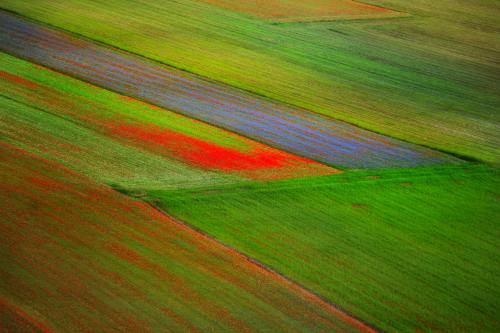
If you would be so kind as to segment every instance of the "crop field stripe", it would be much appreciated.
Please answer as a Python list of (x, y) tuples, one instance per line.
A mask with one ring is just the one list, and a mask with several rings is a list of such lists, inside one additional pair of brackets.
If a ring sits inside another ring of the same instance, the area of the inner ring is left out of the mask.
[[(292, 121), (288, 122), (281, 121), (279, 117), (268, 117), (267, 114), (257, 113), (256, 116), (248, 120), (257, 123), (264, 117), (269, 119), (269, 121), (274, 121), (277, 127), (289, 135), (296, 135), (298, 140), (306, 140), (312, 136), (318, 136), (319, 133), (297, 125), (297, 119), (285, 119)], [(216, 99), (207, 100), (204, 96), (194, 94), (192, 87), (193, 82), (186, 80), (181, 81), (191, 84), (188, 88), (179, 87), (176, 76), (168, 76), (174, 80), (173, 84), (169, 86), (170, 91), (175, 97), (180, 98), (185, 94), (198, 98), (202, 98), (211, 103), (223, 104)], [(119, 77), (115, 79), (108, 78), (106, 74), (99, 72), (94, 76), (105, 80), (109, 83), (115, 83), (119, 84), (125, 88), (134, 90), (134, 81), (130, 81), (129, 76), (120, 76), (120, 68), (114, 68), (118, 73)], [(349, 134), (344, 134), (346, 137), (353, 136), (355, 140), (359, 140), (360, 149), (366, 148), (365, 144), (370, 145), (374, 142), (370, 138), (357, 135), (355, 133)], [(346, 159), (350, 158), (348, 149), (343, 147), (342, 142), (334, 142), (338, 145), (336, 153), (343, 156), (345, 155)], [(55, 56), (55, 60), (66, 62), (70, 64), (85, 69), (90, 69), (91, 67), (86, 65)], [(141, 71), (136, 74), (140, 77), (150, 77), (154, 79), (159, 79), (159, 76), (152, 76)], [(102, 59), (92, 59), (98, 68)], [(238, 121), (238, 115), (226, 114), (226, 117), (233, 116), (233, 120)], [(135, 64), (131, 63), (128, 72), (132, 73), (136, 71), (132, 66)], [(315, 147), (305, 147), (309, 152)], [(384, 153), (384, 147), (380, 147), (380, 153)], [(230, 103), (229, 107), (236, 107), (236, 104)], [(40, 39), (38, 37), (33, 39), (38, 43)], [(321, 127), (321, 120), (315, 124)], [(334, 131), (339, 131), (339, 128), (333, 128)], [(408, 151), (401, 151), (402, 154), (408, 153)], [(305, 131), (303, 136), (300, 131)], [(396, 147), (402, 150), (402, 147)], [(154, 98), (159, 97), (157, 94)], [(202, 87), (199, 86), (194, 89)], [(51, 40), (46, 41), (50, 42)]]
[(74, 37), (69, 34), (31, 22), (1, 10), (0, 15), (1, 25), (0, 46), (4, 51), (123, 94), (142, 99), (157, 105), (224, 128), (276, 147), (329, 165), (348, 168), (409, 167), (428, 164), (457, 163), (457, 159), (442, 153), (380, 135), (333, 119), (278, 103), (165, 66), (158, 65), (145, 59)]
[[(52, 72), (40, 66), (31, 66), (25, 61), (2, 54), (0, 60), (0, 84), (7, 95), (5, 98), (34, 107), (43, 112), (59, 116), (129, 145), (137, 146), (153, 153), (188, 165), (195, 168), (239, 176), (249, 179), (275, 179), (336, 173), (340, 171), (314, 161), (293, 155), (248, 139), (239, 135), (151, 105), (88, 84), (84, 84), (76, 79)], [(7, 119), (14, 116), (8, 114)]]
[(499, 135), (497, 106), (499, 98), (497, 81), (499, 44), (495, 35), (500, 7), (489, 0), (459, 3), (393, 0), (369, 1), (374, 5), (411, 14), (413, 19), (321, 23), (275, 24), (194, 0), (170, 1), (121, 0), (102, 2), (83, 0), (40, 0), (30, 3), (14, 0), (3, 0), (1, 7), (51, 26), (175, 67), (291, 105), (322, 114), (395, 138), (481, 161), (498, 162)]
[(264, 327), (275, 331), (332, 332), (373, 332), (369, 328), (338, 312), (288, 281), (267, 271), (230, 249), (173, 220), (144, 203), (133, 200), (93, 181), (55, 162), (44, 159), (10, 144), (0, 141), (0, 171), (5, 177), (0, 179), (0, 209), (2, 216), (0, 227), (0, 298), (1, 324), (4, 319), (17, 331), (22, 327), (40, 328), (45, 331), (72, 332), (95, 330), (172, 332), (197, 331), (244, 332), (261, 331)]
[(368, 19), (382, 19), (386, 18), (406, 16), (406, 14), (378, 6), (371, 5), (360, 1), (342, 0), (331, 1), (325, 0), (310, 0), (306, 2), (300, 1), (293, 2), (280, 0), (242, 0), (238, 1), (216, 0), (200, 0), (202, 1), (229, 10), (252, 15), (274, 22), (299, 22), (347, 20)]
[[(276, 117), (274, 117), (269, 120), (275, 122), (278, 127), (288, 135), (293, 135), (299, 131), (296, 130), (301, 130), (305, 132), (301, 138), (300, 136), (296, 139), (301, 140), (306, 140), (312, 136), (310, 135), (318, 135), (318, 133), (311, 131), (306, 128), (296, 125), (297, 121), (296, 119), (284, 124), (281, 124), (280, 119)], [(118, 72), (119, 78), (112, 80), (110, 80), (107, 78), (108, 82), (116, 82), (122, 85), (122, 88), (128, 89), (133, 87), (134, 82), (130, 81), (123, 87), (124, 81), (127, 82), (128, 77), (121, 76), (119, 69)], [(336, 151), (338, 155), (346, 154), (348, 152), (347, 148), (342, 148), (342, 142), (334, 142), (334, 144), (337, 144)], [(358, 143), (360, 149), (366, 148), (364, 141), (368, 141), (368, 145), (374, 142), (367, 137), (363, 137)], [(258, 123), (260, 119), (259, 118), (265, 117), (268, 115), (260, 113), (254, 117), (249, 120), (253, 123)], [(86, 65), (82, 65), (79, 63), (75, 63), (71, 60), (71, 64), (75, 65), (75, 64), (88, 70), (90, 67)], [(314, 146), (304, 147), (304, 150), (314, 151)], [(182, 98), (182, 95), (180, 96), (175, 93), (176, 88), (171, 89), (169, 85), (169, 89), (173, 90), (176, 97)], [(381, 146), (383, 147), (379, 147), (381, 155), (384, 153), (385, 147)], [(94, 59), (96, 66), (99, 67), (100, 62), (98, 59)], [(235, 121), (239, 121), (238, 116), (233, 116)], [(290, 133), (289, 129), (290, 127), (296, 131)], [(408, 151), (403, 151), (401, 155), (408, 154)], [(181, 93), (192, 94), (188, 90)], [(235, 107), (235, 104), (230, 104), (229, 107)], [(338, 131), (340, 128), (333, 128), (334, 131)], [(139, 77), (140, 76), (144, 76), (144, 73), (140, 73)], [(346, 156), (347, 161), (351, 156)], [(344, 133), (347, 138), (350, 135)], [(226, 114), (226, 116), (231, 116), (231, 114)], [(321, 144), (321, 142), (316, 142), (316, 144)], [(357, 131), (357, 128), (351, 128), (351, 130), (356, 129)], [(56, 58), (56, 60), (61, 60), (60, 58)], [(104, 80), (106, 77), (100, 77)], [(402, 150), (402, 147), (396, 147)], [(63, 61), (67, 61), (66, 59), (62, 59)], [(321, 120), (317, 122), (321, 124)], [(154, 96), (153, 99), (159, 96)], [(273, 135), (271, 132), (269, 135)], [(132, 73), (134, 70), (132, 68)], [(382, 163), (384, 161), (379, 161)]]
[[(358, 186), (364, 184), (368, 185), (377, 183), (390, 185), (395, 184), (409, 182), (408, 169), (386, 169), (375, 172), (372, 170), (358, 170), (335, 175), (312, 177), (307, 177), (292, 179), (275, 180), (266, 182), (252, 181), (234, 182), (236, 183), (207, 186), (195, 187), (187, 189), (179, 189), (170, 191), (166, 190), (158, 190), (162, 193), (169, 193), (172, 200), (182, 200), (185, 198), (190, 200), (192, 196), (208, 197), (231, 196), (235, 196), (257, 192), (266, 193), (277, 192), (295, 191), (336, 187), (344, 189)], [(456, 172), (461, 174), (460, 178), (465, 179), (464, 175), (471, 177), (491, 176), (492, 169), (488, 167), (483, 167), (473, 164), (464, 164), (462, 165), (443, 167), (423, 167), (411, 169), (411, 182), (421, 182), (438, 181), (450, 178), (450, 172)], [(134, 190), (119, 189), (130, 195), (134, 196)], [(150, 191), (152, 194), (156, 191)]]
[(281, 281), (282, 284), (288, 285), (294, 290), (303, 295), (308, 299), (319, 304), (329, 312), (340, 319), (348, 323), (357, 329), (362, 332), (371, 333), (379, 332), (379, 330), (374, 328), (373, 326), (359, 319), (339, 308), (338, 306), (297, 282), (269, 267), (258, 260), (249, 256), (230, 246), (199, 228), (198, 228), (175, 217), (153, 203), (148, 203), (151, 207), (167, 217), (169, 219), (180, 226), (198, 235), (202, 238), (217, 243), (241, 259), (248, 262), (267, 275), (272, 276), (274, 280)]

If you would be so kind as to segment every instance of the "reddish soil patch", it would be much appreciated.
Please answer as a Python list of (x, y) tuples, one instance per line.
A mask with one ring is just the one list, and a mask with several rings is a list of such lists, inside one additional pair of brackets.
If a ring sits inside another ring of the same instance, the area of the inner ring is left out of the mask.
[(397, 12), (381, 7), (350, 0), (320, 0), (298, 1), (272, 0), (244, 0), (240, 1), (224, 0), (202, 0), (205, 2), (230, 10), (249, 14), (270, 19), (288, 19), (300, 21), (303, 19), (307, 20), (322, 19), (326, 18), (330, 19), (363, 18), (380, 17), (380, 16), (397, 14)]
[(11, 74), (7, 72), (3, 71), (0, 70), (0, 78), (6, 79), (7, 80), (11, 82), (19, 84), (27, 88), (31, 89), (35, 89), (39, 86), (36, 83), (18, 76)]
[(51, 333), (55, 331), (50, 328), (43, 322), (35, 318), (19, 307), (9, 302), (5, 298), (0, 298), (0, 312), (1, 316), (0, 323), (0, 331), (4, 333), (3, 329), (7, 330), (4, 332), (8, 332), (8, 328), (4, 327), (4, 323), (2, 321), (5, 320), (9, 321), (11, 323), (5, 323), (7, 325), (11, 325), (17, 329), (21, 328), (26, 332), (32, 332)]
[(368, 207), (368, 205), (360, 203), (354, 203), (353, 205), (352, 203), (352, 208), (361, 209), (369, 208)]

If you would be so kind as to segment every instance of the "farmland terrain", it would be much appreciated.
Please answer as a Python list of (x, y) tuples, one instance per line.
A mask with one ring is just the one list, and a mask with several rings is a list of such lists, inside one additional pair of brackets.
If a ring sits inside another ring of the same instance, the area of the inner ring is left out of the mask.
[(262, 179), (272, 179), (336, 173), (338, 170), (266, 146), (231, 133), (127, 97), (113, 93), (7, 55), (2, 53), (0, 65), (1, 106), (2, 124), (0, 132), (8, 141), (22, 144), (26, 149), (62, 162), (74, 169), (87, 174), (103, 182), (118, 184), (128, 187), (181, 187), (234, 181), (239, 178)]
[(69, 0), (1, 1), (0, 14), (0, 332), (420, 332), (500, 332), (500, 38), (500, 3), (493, 0), (464, 1), (238, 0)]
[(259, 0), (255, 1), (247, 0), (236, 1), (220, 0), (203, 0), (205, 2), (231, 10), (258, 16), (276, 22), (299, 22), (310, 21), (333, 20), (351, 20), (366, 19), (387, 18), (404, 16), (404, 14), (390, 9), (350, 0), (338, 0), (334, 1), (322, 0), (298, 1), (275, 0), (265, 1)]
[(209, 331), (234, 332), (266, 330), (316, 332), (342, 331), (347, 332), (362, 331), (364, 325), (339, 314), (336, 310), (301, 289), (249, 262), (239, 254), (174, 222), (147, 205), (133, 200), (70, 170), (60, 164), (37, 157), (17, 147), (1, 143), (0, 169), (3, 176), (0, 185), (0, 210), (2, 217), (0, 240), (0, 328), (9, 332), (33, 332), (144, 331), (198, 332)]
[(340, 167), (348, 168), (387, 167), (396, 166), (403, 167), (430, 164), (457, 162), (451, 156), (379, 135), (360, 128), (306, 111), (289, 107), (215, 83), (163, 66), (156, 65), (120, 52), (84, 41), (68, 34), (59, 32), (5, 13), (0, 13), (2, 20), (0, 40), (5, 51), (113, 90), (142, 99), (204, 121), (235, 131), (252, 138), (309, 158)]
[(495, 163), (499, 162), (499, 65), (500, 42), (498, 38), (500, 9), (495, 0), (463, 1), (458, 4), (454, 1), (371, 1), (370, 4), (410, 14), (408, 18), (356, 22), (334, 21), (329, 22), (276, 24), (198, 1), (142, 0), (127, 1), (119, 0), (100, 2), (76, 0), (61, 1), (43, 0), (32, 2), (4, 0), (1, 7), (41, 21), (132, 52), (244, 89), (395, 137), (473, 158)]
[(391, 331), (495, 331), (500, 328), (497, 315), (500, 297), (499, 283), (500, 253), (498, 218), (500, 214), (500, 175), (498, 171), (480, 166), (383, 170), (355, 172), (325, 177), (280, 181), (269, 184), (245, 184), (188, 191), (150, 191), (151, 198), (160, 199), (159, 204), (163, 209), (200, 229), (256, 258), (335, 302), (348, 311), (384, 330)]

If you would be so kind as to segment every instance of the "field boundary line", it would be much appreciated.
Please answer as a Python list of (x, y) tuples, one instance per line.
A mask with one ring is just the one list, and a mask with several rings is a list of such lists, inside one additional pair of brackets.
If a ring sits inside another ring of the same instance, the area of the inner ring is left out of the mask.
[[(166, 61), (150, 57), (125, 48), (96, 39), (90, 37), (86, 35), (49, 23), (42, 21), (9, 9), (4, 8), (0, 4), (0, 10), (11, 15), (16, 16), (27, 21), (61, 32), (65, 33), (76, 38), (81, 39), (96, 45), (127, 56), (137, 58), (143, 61), (169, 67), (173, 69), (193, 76), (200, 80), (219, 85), (228, 87), (256, 97), (259, 97), (269, 102), (279, 104), (297, 110), (310, 113), (316, 116), (347, 124), (366, 131), (392, 139), (438, 152), (455, 158), (462, 162), (479, 162), (486, 163), (482, 160), (477, 158), (463, 153), (457, 152), (432, 145), (428, 143), (413, 141), (399, 137), (371, 127), (363, 126), (351, 120), (342, 119), (335, 116), (326, 114), (303, 106), (297, 105), (275, 97), (237, 85), (224, 82), (193, 71), (187, 68), (176, 65)], [(282, 148), (276, 146), (259, 139), (251, 137), (241, 132), (226, 129), (214, 123), (187, 115), (174, 109), (166, 108), (156, 103), (143, 98), (131, 96), (102, 85), (97, 84), (75, 76), (67, 72), (55, 69), (28, 58), (20, 57), (12, 53), (2, 50), (5, 53), (20, 59), (26, 60), (52, 70), (66, 75), (78, 80), (124, 96), (127, 96), (146, 103), (205, 123), (237, 134), (252, 140), (294, 155), (310, 159), (327, 166), (343, 171), (347, 171), (351, 168), (330, 163), (321, 162), (316, 159)], [(316, 23), (314, 22), (295, 22), (298, 23)], [(394, 17), (397, 18), (407, 18), (405, 17)]]
[[(454, 178), (448, 173), (444, 173), (449, 169), (445, 169), (438, 173), (434, 173), (428, 170), (422, 170), (421, 172), (412, 174), (400, 174), (386, 175), (382, 178), (378, 178), (375, 171), (373, 174), (354, 175), (351, 173), (352, 177), (346, 177), (335, 179), (331, 179), (337, 175), (325, 176), (309, 177), (261, 182), (258, 181), (224, 185), (184, 189), (162, 190), (164, 189), (154, 190), (143, 189), (144, 191), (152, 193), (157, 192), (167, 192), (172, 194), (174, 200), (184, 200), (186, 196), (200, 195), (214, 197), (236, 195), (242, 193), (271, 192), (278, 192), (290, 190), (299, 190), (303, 188), (319, 188), (335, 186), (353, 186), (362, 184), (366, 185), (379, 184), (395, 184), (408, 181), (419, 180), (451, 180)], [(462, 167), (455, 167), (459, 170), (466, 170), (467, 179), (495, 172), (489, 169), (477, 169)], [(134, 191), (127, 191), (124, 189), (115, 188), (119, 191), (134, 196)], [(348, 172), (338, 175), (349, 176)], [(313, 183), (305, 181), (309, 178)], [(409, 168), (405, 170), (413, 170)], [(476, 165), (481, 166), (481, 164)]]
[[(260, 270), (282, 282), (295, 291), (301, 294), (308, 300), (318, 304), (327, 311), (348, 324), (362, 332), (371, 333), (375, 333), (382, 332), (382, 330), (356, 317), (338, 306), (309, 288), (277, 271), (258, 260), (243, 253), (206, 232), (188, 223), (173, 216), (163, 209), (159, 207), (153, 202), (144, 199), (143, 202), (166, 217), (174, 223), (198, 235), (205, 239), (216, 243), (232, 253)], [(132, 198), (136, 200), (137, 198)]]

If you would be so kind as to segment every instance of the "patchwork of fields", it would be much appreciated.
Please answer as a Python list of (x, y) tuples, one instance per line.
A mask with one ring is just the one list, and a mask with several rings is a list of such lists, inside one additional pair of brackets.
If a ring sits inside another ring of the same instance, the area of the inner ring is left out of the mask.
[(233, 251), (174, 222), (147, 205), (123, 196), (58, 164), (35, 156), (17, 147), (1, 143), (0, 171), (3, 176), (0, 185), (0, 209), (2, 216), (0, 239), (0, 327), (8, 332), (65, 332), (88, 331), (121, 331), (150, 332), (257, 331), (261, 329), (283, 331), (336, 331), (349, 332), (363, 330), (363, 324), (353, 321), (348, 321), (333, 308), (299, 288), (251, 263)]
[(452, 0), (434, 1), (376, 0), (369, 3), (409, 14), (410, 18), (354, 22), (330, 22), (276, 25), (198, 1), (145, 0), (117, 0), (100, 2), (76, 0), (44, 0), (30, 1), (4, 0), (1, 7), (116, 47), (243, 89), (401, 139), (460, 155), (499, 164), (500, 122), (498, 107), (500, 102), (498, 54), (500, 50), (500, 41), (497, 37), (500, 11), (495, 0), (463, 1), (458, 4)]
[(14, 55), (29, 59), (60, 71), (124, 94), (133, 96), (225, 128), (303, 156), (336, 166), (347, 168), (400, 167), (452, 162), (453, 158), (441, 153), (375, 134), (342, 122), (276, 103), (178, 71), (174, 69), (158, 65), (58, 32), (5, 13), (0, 13), (3, 23), (0, 27), (2, 49)]
[[(270, 179), (331, 174), (339, 171), (313, 161), (301, 158), (255, 142), (231, 133), (127, 97), (110, 92), (4, 54), (0, 56), (0, 85), (2, 89), (1, 110), (3, 122), (0, 132), (11, 142), (20, 143), (27, 149), (63, 162), (74, 169), (96, 177), (102, 181), (129, 187), (170, 186), (181, 187), (234, 181), (239, 178)], [(62, 147), (66, 148), (63, 155), (59, 152)]]
[(494, 0), (429, 2), (425, 1), (277, 0), (261, 1), (191, 0), (31, 1), (3, 0), (0, 11), (0, 332), (500, 332), (500, 114), (499, 63), (500, 5)]

